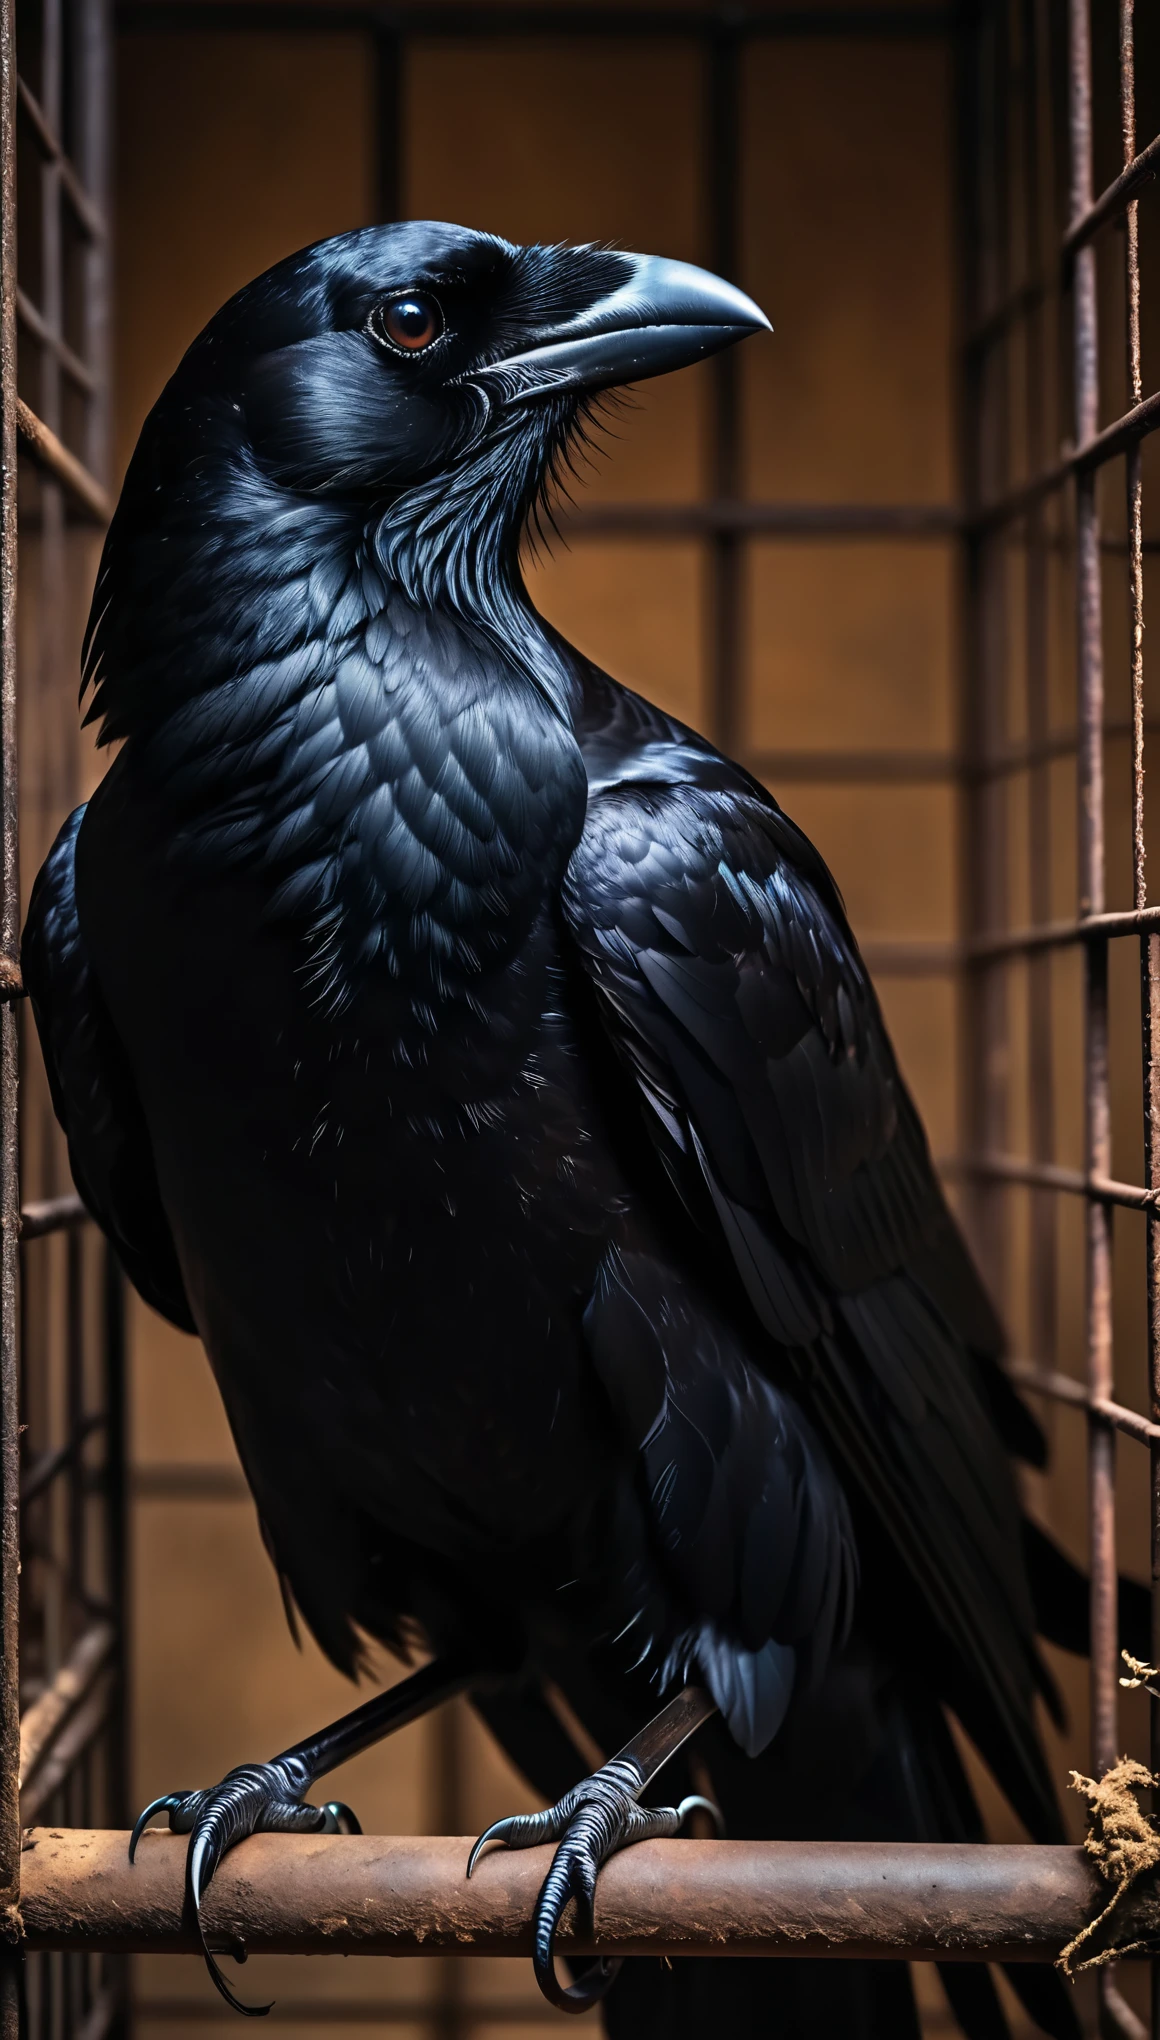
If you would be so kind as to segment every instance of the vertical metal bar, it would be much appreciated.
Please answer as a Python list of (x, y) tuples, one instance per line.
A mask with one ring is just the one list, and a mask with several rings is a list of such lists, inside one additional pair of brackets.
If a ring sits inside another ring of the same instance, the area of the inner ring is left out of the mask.
[[(1007, 625), (1006, 538), (970, 536), (964, 558), (964, 663), (960, 704), (962, 925), (967, 936), (1004, 926), (1008, 912), (1007, 782), (985, 768), (1006, 737)], [(994, 0), (970, 20), (963, 64), (963, 146), (962, 195), (967, 247), (962, 313), (966, 333), (1007, 294), (1007, 155), (1004, 98), (1006, 36), (1001, 4)], [(969, 1152), (1003, 1151), (1007, 1144), (1009, 1065), (1008, 1024), (1008, 965), (1001, 959), (967, 968), (962, 982), (963, 1044), (962, 1136)], [(960, 459), (968, 508), (1006, 486), (1010, 470), (1008, 375), (1005, 356), (966, 354)], [(1007, 1190), (979, 1182), (968, 1190), (964, 1211), (973, 1247), (996, 1302), (1005, 1306), (1008, 1263)]]
[[(706, 139), (709, 158), (710, 265), (718, 274), (736, 280), (739, 254), (740, 48), (738, 34), (727, 24), (717, 24), (708, 42)], [(721, 530), (710, 539), (708, 602), (708, 684), (707, 719), (711, 736), (728, 753), (736, 755), (745, 740), (741, 613), (744, 556), (738, 534)], [(741, 492), (739, 418), (740, 396), (738, 350), (727, 349), (713, 358), (710, 475), (711, 492), (720, 501), (734, 500)]]
[(94, 387), (85, 404), (84, 458), (90, 472), (103, 482), (108, 480), (110, 453), (109, 351), (110, 339), (109, 275), (110, 271), (110, 182), (111, 42), (108, 0), (72, 0), (74, 15), (76, 94), (76, 165), (86, 192), (95, 201), (106, 224), (105, 239), (88, 243), (83, 260), (83, 293), (81, 335), (83, 359), (94, 376)]
[[(1133, 848), (1133, 903), (1138, 909), (1147, 905), (1145, 818), (1144, 699), (1144, 592), (1141, 460), (1138, 443), (1129, 448), (1126, 464), (1130, 673), (1132, 712)], [(1141, 946), (1141, 991), (1144, 1181), (1150, 1189), (1158, 1185), (1157, 1137), (1160, 1129), (1160, 938), (1144, 937)], [(1140, 277), (1137, 203), (1132, 200), (1124, 219), (1127, 404), (1137, 404), (1143, 397), (1140, 319)], [(1160, 1409), (1160, 1223), (1152, 1210), (1146, 1216), (1147, 1343), (1150, 1396), (1154, 1421)], [(1127, 165), (1136, 154), (1136, 109), (1134, 43), (1134, 0), (1119, 0), (1119, 63), (1123, 162)], [(1160, 1649), (1160, 1449), (1151, 1451), (1151, 1503), (1152, 1663)], [(1160, 1704), (1150, 1702), (1151, 1768), (1160, 1769)], [(1152, 1963), (1151, 2031), (1160, 2040), (1160, 1963)]]
[(402, 218), (404, 185), (404, 50), (402, 34), (379, 21), (373, 26), (375, 218), (383, 224)]
[[(70, 805), (76, 778), (75, 716), (58, 717), (53, 711), (62, 676), (64, 632), (63, 600), (66, 574), (65, 502), (61, 486), (40, 476), (39, 597), (36, 616), (38, 667), (41, 796), (45, 809), (38, 817), (38, 850), (45, 834)], [(42, 278), (40, 311), (52, 334), (64, 336), (64, 293), (60, 170), (58, 162), (46, 160), (40, 166)], [(54, 136), (61, 137), (63, 110), (63, 0), (42, 0), (42, 109)], [(53, 348), (41, 348), (37, 410), (44, 421), (58, 436), (63, 430), (60, 365)]]
[[(1079, 911), (1082, 916), (1102, 912), (1105, 902), (1102, 603), (1099, 519), (1095, 476), (1083, 475), (1076, 482), (1076, 582), (1077, 608)], [(1089, 1427), (1089, 1519), (1091, 1590), (1091, 1761), (1097, 1775), (1116, 1759), (1115, 1437), (1108, 1425), (1093, 1420)], [(1112, 1173), (1108, 1056), (1108, 944), (1094, 941), (1085, 944), (1085, 1164), (1091, 1173)], [(1110, 1207), (1093, 1199), (1087, 1205), (1086, 1266), (1086, 1330), (1088, 1383), (1094, 1398), (1112, 1398), (1112, 1216)], [(1092, 123), (1089, 0), (1069, 0), (1069, 125), (1071, 160), (1070, 197), (1073, 220), (1092, 200)], [(1078, 444), (1098, 429), (1098, 317), (1095, 249), (1088, 245), (1076, 257), (1073, 281), (1074, 427)]]
[[(1037, 502), (1026, 519), (1025, 643), (1027, 736), (1031, 747), (1045, 746), (1050, 724), (1048, 625), (1049, 598), (1046, 507)], [(1048, 44), (1041, 0), (1023, 0), (1025, 124), (1023, 159), (1026, 219), (1025, 280), (1033, 283), (1042, 272), (1044, 261), (1042, 149), (1042, 80), (1047, 72)], [(1030, 959), (1028, 967), (1027, 1032), (1029, 1134), (1033, 1158), (1048, 1163), (1054, 1160), (1053, 960), (1047, 951)], [(1057, 1199), (1049, 1192), (1035, 1192), (1031, 1196), (1029, 1322), (1030, 1350), (1043, 1365), (1056, 1365), (1057, 1309)], [(1045, 755), (1029, 772), (1027, 795), (1027, 837), (1030, 917), (1033, 923), (1050, 921), (1052, 908), (1051, 764)], [(1049, 311), (1042, 301), (1028, 315), (1024, 372), (1027, 473), (1040, 473), (1048, 458), (1044, 364)]]
[[(19, 1897), (20, 1837), (18, 1794), (19, 1745), (18, 1605), (19, 1601), (19, 1479), (17, 1306), (19, 1199), (16, 1017), (10, 998), (0, 1005), (0, 1597), (0, 1920), (7, 1920)], [(15, 85), (14, 0), (0, 0), (0, 961), (9, 977), (18, 946), (19, 918), (15, 638), (16, 552)], [(0, 2040), (17, 2040), (19, 1987), (14, 1959), (0, 1960)]]

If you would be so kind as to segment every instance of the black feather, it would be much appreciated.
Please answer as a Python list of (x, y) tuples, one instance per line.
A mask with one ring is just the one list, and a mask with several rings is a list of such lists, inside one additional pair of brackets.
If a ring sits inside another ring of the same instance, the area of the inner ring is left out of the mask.
[[(353, 1671), (364, 1632), (405, 1654), (414, 1640), (507, 1677), (480, 1702), (509, 1747), (554, 1796), (572, 1753), (537, 1691), (547, 1677), (610, 1753), (682, 1678), (707, 1681), (726, 1717), (702, 1738), (733, 1833), (977, 1839), (980, 1824), (942, 1710), (953, 1709), (1034, 1833), (1059, 1832), (1034, 1706), (1051, 1693), (1034, 1630), (1083, 1645), (1074, 1574), (1021, 1523), (1009, 1455), (1042, 1456), (1041, 1436), (1002, 1371), (1002, 1334), (945, 1202), (840, 897), (819, 855), (764, 789), (695, 734), (599, 673), (535, 614), (518, 557), (600, 384), (526, 366), (583, 333), (634, 363), (680, 334), (644, 295), (618, 327), (641, 258), (597, 248), (527, 248), (430, 222), (345, 235), (294, 256), (239, 293), (196, 339), (144, 427), (105, 546), (84, 653), (89, 712), (119, 754), (86, 810), (67, 824), (32, 895), (24, 964), (77, 1184), (144, 1296), (206, 1342), (277, 1571), (324, 1650)], [(902, 1964), (630, 1965), (608, 2011), (612, 2032), (918, 2034)], [(412, 359), (383, 342), (382, 306), (401, 288), (438, 298), (439, 339)], [(951, 1980), (962, 2024), (978, 2040), (1003, 2030), (989, 1983)], [(1046, 2030), (1069, 2031), (1050, 1978), (1031, 1989)]]

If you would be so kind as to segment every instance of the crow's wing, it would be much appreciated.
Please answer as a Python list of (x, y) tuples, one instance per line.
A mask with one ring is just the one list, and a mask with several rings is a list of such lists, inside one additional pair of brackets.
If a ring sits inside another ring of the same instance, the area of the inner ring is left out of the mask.
[(36, 1020), (55, 1111), (66, 1134), (74, 1182), (83, 1201), (115, 1247), (124, 1268), (145, 1301), (185, 1332), (195, 1332), (171, 1233), (161, 1200), (150, 1139), (129, 1067), (90, 966), (78, 918), (75, 891), (75, 842), (85, 812), (82, 806), (67, 820), (35, 882), (23, 940), (22, 965)]
[(816, 852), (762, 790), (710, 752), (701, 765), (687, 754), (667, 785), (657, 763), (640, 779), (600, 775), (563, 889), (565, 919), (596, 991), (603, 1024), (635, 1079), (653, 1138), (674, 1186), (693, 1215), (725, 1240), (756, 1315), (778, 1350), (769, 1363), (791, 1368), (847, 1479), (886, 1562), (873, 1570), (911, 1591), (888, 1594), (893, 1621), (909, 1606), (920, 1633), (911, 1639), (1034, 1832), (1054, 1833), (1058, 1818), (1034, 1727), (1033, 1693), (1046, 1688), (1021, 1558), (1018, 1499), (991, 1402), (1000, 1334), (934, 1176), (923, 1131), (897, 1069), (881, 1015), (833, 884)]

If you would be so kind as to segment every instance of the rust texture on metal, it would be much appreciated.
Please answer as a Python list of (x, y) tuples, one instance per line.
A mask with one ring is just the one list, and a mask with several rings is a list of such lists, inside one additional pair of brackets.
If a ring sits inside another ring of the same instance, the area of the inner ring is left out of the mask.
[(89, 1215), (79, 1196), (74, 1193), (67, 1193), (56, 1197), (30, 1201), (23, 1205), (20, 1214), (20, 1234), (22, 1239), (29, 1240), (81, 1225), (87, 1222)]
[(1074, 920), (1060, 921), (1009, 931), (997, 931), (979, 937), (963, 945), (967, 961), (987, 960), (1004, 955), (1029, 954), (1040, 949), (1066, 947), (1160, 930), (1160, 907), (1145, 907), (1138, 910), (1091, 912)]
[[(1102, 915), (1106, 907), (1103, 738), (1104, 698), (1101, 565), (1095, 467), (1089, 463), (1075, 469), (1078, 724), (1081, 736), (1078, 758), (1078, 909), (1080, 917)], [(1091, 1759), (1096, 1775), (1114, 1763), (1117, 1752), (1115, 1477), (1114, 1440), (1109, 1427), (1092, 1424), (1088, 1436), (1089, 1556), (1091, 1583)], [(1086, 944), (1084, 1076), (1085, 1174), (1111, 1177), (1111, 1129), (1108, 1053), (1108, 959), (1105, 941)], [(1092, 1400), (1113, 1400), (1111, 1213), (1107, 1200), (1091, 1199), (1086, 1206), (1086, 1336), (1088, 1384)], [(1097, 278), (1094, 248), (1087, 242), (1076, 252), (1072, 287), (1075, 436), (1080, 449), (1097, 439), (1099, 394)], [(1072, 220), (1082, 219), (1092, 202), (1092, 96), (1089, 0), (1069, 0), (1069, 120)]]
[(1126, 1208), (1150, 1211), (1155, 1209), (1157, 1193), (1143, 1186), (1125, 1184), (1113, 1178), (1005, 1154), (984, 1154), (949, 1159), (943, 1167), (947, 1175), (987, 1181), (1000, 1181), (1067, 1194), (1073, 1194)]
[(1153, 1423), (1118, 1402), (1093, 1399), (1086, 1385), (1073, 1377), (1029, 1363), (1015, 1362), (1008, 1369), (1013, 1382), (1021, 1388), (1087, 1411), (1138, 1442), (1150, 1445), (1160, 1444), (1160, 1424)]
[(113, 1674), (104, 1670), (93, 1682), (84, 1700), (67, 1718), (30, 1781), (21, 1791), (20, 1806), (22, 1822), (27, 1828), (41, 1817), (55, 1795), (68, 1780), (79, 1761), (106, 1727), (113, 1690)]
[[(36, 1131), (23, 1160), (31, 1194), (22, 1211), (16, 1203), (15, 1031), (13, 1059), (0, 1084), (14, 1191), (3, 1214), (14, 1294), (17, 1244), (23, 1245), (19, 1346), (13, 1349), (25, 1464), (18, 1470), (24, 1558), (21, 1586), (21, 1673), (29, 1708), (4, 1784), (15, 1792), (22, 1753), (24, 1784), (18, 1818), (125, 1819), (123, 1735), (123, 1438), (118, 1281), (70, 1183), (62, 1145), (51, 1137), (34, 1059), (25, 1098)], [(31, 380), (17, 392), (15, 353), (5, 363), (4, 402), (29, 501), (29, 542), (21, 558), (24, 725), (31, 758), (26, 819), (38, 849), (83, 790), (76, 724), (64, 705), (75, 696), (75, 624), (95, 558), (91, 528), (108, 520), (108, 313), (109, 21), (106, 0), (44, 0), (20, 13), (20, 55), (28, 74), (11, 78), (13, 116), (20, 138), (21, 204), (29, 224), (19, 291), (12, 268), (9, 316), (21, 331), (20, 368)], [(49, 2040), (62, 2031), (89, 2040), (124, 2025), (126, 1975), (120, 1960), (57, 1954), (24, 1961), (20, 2022), (25, 2040)], [(18, 812), (15, 749), (5, 732), (6, 822), (15, 852)], [(14, 888), (0, 955), (15, 960), (18, 913)], [(21, 984), (14, 966), (7, 992), (9, 1014)]]
[[(18, 1638), (19, 1581), (18, 1280), (19, 1194), (17, 1111), (18, 1050), (15, 1007), (10, 999), (0, 1004), (0, 1911), (7, 1915), (19, 1897), (20, 1837), (18, 1798), (19, 1732)], [(15, 402), (16, 344), (15, 291), (15, 55), (14, 0), (0, 0), (0, 954), (13, 959), (19, 950), (19, 891), (16, 747), (16, 495), (17, 465)], [(15, 1983), (8, 1964), (0, 1966), (0, 2036), (16, 2032)]]
[(116, 1633), (109, 1621), (98, 1620), (82, 1635), (49, 1685), (25, 1711), (20, 1724), (20, 1783), (23, 1788), (48, 1754), (66, 1723), (89, 1694), (115, 1647)]
[[(1074, 475), (1093, 475), (1100, 468), (1160, 427), (1160, 391), (1137, 403), (1101, 430), (1078, 435), (1075, 450), (1037, 475), (985, 503), (966, 520), (969, 528), (982, 533), (995, 531), (1023, 517), (1039, 501), (1061, 490)], [(1077, 285), (1081, 258), (1088, 257), (1094, 263), (1094, 254), (1089, 245), (1077, 255)], [(1100, 547), (1097, 532), (1096, 551)]]
[(68, 200), (78, 223), (89, 238), (95, 241), (105, 238), (105, 223), (102, 213), (82, 184), (76, 170), (60, 146), (53, 120), (22, 77), (17, 79), (18, 98), (21, 111), (28, 121), (46, 163), (51, 166), (59, 178), (61, 189)]
[[(1002, 748), (1025, 761), (1028, 906), (1033, 925), (1051, 920), (1054, 831), (1051, 772), (1060, 754), (1051, 711), (1050, 632), (1050, 529), (1046, 503), (1038, 502), (1030, 508), (1025, 523), (1026, 567), (1023, 640), (1026, 736)], [(1027, 1138), (1035, 1168), (1053, 1169), (1056, 1151), (1052, 957), (1040, 949), (1028, 956), (1025, 1031), (1027, 1070)], [(1042, 1183), (1030, 1200), (1027, 1333), (1033, 1353), (1055, 1354), (1058, 1329), (1056, 1206), (1052, 1187)], [(1023, 350), (1022, 396), (1027, 466), (1032, 473), (1042, 470), (1051, 445), (1051, 423), (1042, 365), (1049, 326), (1046, 292), (1036, 284), (1025, 288), (1026, 345)], [(1044, 216), (1044, 198), (1050, 186), (1049, 166), (1043, 161), (1040, 128), (1033, 111), (1024, 121), (1018, 163), (1025, 189), (1025, 263), (1031, 279), (1041, 278), (1052, 236)], [(1047, 64), (1042, 15), (1025, 7), (1025, 99), (1031, 110), (1039, 106)]]
[[(1125, 365), (1128, 395), (1135, 406), (1143, 399), (1138, 205), (1134, 194), (1160, 164), (1160, 136), (1137, 155), (1134, 0), (1119, 0), (1119, 60), (1123, 172), (1092, 210), (1096, 227), (1124, 207)], [(1125, 475), (1128, 554), (1128, 608), (1132, 735), (1133, 904), (1138, 912), (1147, 908), (1147, 857), (1145, 819), (1144, 567), (1142, 461), (1138, 442), (1128, 449)], [(1153, 1422), (1151, 1445), (1150, 1567), (1152, 1588), (1152, 1652), (1160, 1648), (1160, 1214), (1154, 1204), (1146, 1224), (1147, 1343), (1149, 1398)], [(1144, 1176), (1148, 1188), (1155, 1189), (1160, 1182), (1160, 933), (1145, 934), (1141, 941), (1141, 1006)], [(1160, 1704), (1150, 1703), (1150, 1744), (1153, 1771), (1160, 1765)], [(1153, 1989), (1153, 2028), (1160, 2030), (1160, 1971), (1155, 1971)]]
[(16, 405), (18, 431), (25, 449), (38, 466), (66, 489), (78, 508), (98, 523), (107, 523), (112, 513), (112, 502), (108, 493), (83, 464), (63, 443), (55, 431), (18, 397)]
[(91, 395), (95, 389), (96, 380), (91, 371), (63, 338), (52, 330), (39, 309), (18, 285), (16, 293), (17, 322), (37, 340), (38, 344), (51, 350), (55, 355), (65, 376), (78, 388)]
[[(1160, 173), (1160, 136), (1155, 137), (1137, 156), (1134, 146), (1134, 99), (1133, 95), (1133, 147), (1131, 155), (1126, 154), (1124, 168), (1068, 231), (1064, 241), (1064, 255), (1069, 256), (1096, 234), (1100, 228), (1118, 218), (1128, 210), (1143, 186)], [(1127, 65), (1121, 65), (1121, 79), (1130, 75)]]
[[(613, 1857), (602, 1870), (596, 1893), (596, 1939), (602, 1950), (630, 1954), (808, 1955), (1048, 1962), (1090, 1916), (1100, 1893), (1096, 1873), (1078, 1848), (678, 1841), (642, 1844)], [(203, 1909), (210, 1945), (241, 1937), (249, 1952), (511, 1955), (529, 1950), (531, 1912), (552, 1851), (496, 1852), (483, 1859), (469, 1884), (463, 1876), (471, 1838), (318, 1837), (259, 1835), (232, 1851), (215, 1878)], [(130, 1868), (125, 1833), (34, 1828), (25, 1837), (22, 1910), (28, 1947), (193, 1952), (198, 1945), (184, 1896), (185, 1839), (150, 1831)], [(581, 1951), (590, 1944), (571, 1937), (567, 1915), (561, 1949)]]

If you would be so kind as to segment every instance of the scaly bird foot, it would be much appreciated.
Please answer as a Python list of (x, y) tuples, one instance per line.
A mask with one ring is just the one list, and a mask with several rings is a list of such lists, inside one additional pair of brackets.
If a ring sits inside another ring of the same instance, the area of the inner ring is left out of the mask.
[[(170, 1831), (192, 1836), (187, 1857), (187, 1884), (209, 1973), (219, 1992), (235, 2010), (249, 2016), (264, 2016), (272, 2006), (248, 2006), (236, 1997), (222, 1974), (207, 1943), (201, 1917), (201, 1902), (216, 1870), (227, 1851), (239, 1841), (256, 1832), (361, 1833), (359, 1823), (349, 1808), (337, 1801), (318, 1807), (304, 1803), (302, 1796), (311, 1781), (303, 1766), (280, 1758), (269, 1763), (235, 1767), (216, 1787), (198, 1791), (170, 1793), (154, 1800), (139, 1815), (130, 1840), (129, 1857), (132, 1863), (142, 1833), (157, 1813), (168, 1812)], [(245, 1961), (245, 1946), (239, 1942), (228, 1950), (240, 1961)]]
[(579, 1930), (587, 1937), (592, 1935), (596, 1878), (600, 1866), (616, 1851), (644, 1839), (676, 1836), (686, 1816), (696, 1808), (706, 1809), (720, 1826), (719, 1811), (705, 1798), (690, 1795), (678, 1807), (642, 1808), (636, 1802), (646, 1778), (632, 1758), (619, 1755), (575, 1787), (550, 1809), (538, 1814), (511, 1817), (493, 1823), (474, 1844), (466, 1871), (469, 1878), (484, 1847), (493, 1840), (518, 1849), (550, 1841), (560, 1843), (538, 1897), (533, 1918), (533, 1966), (542, 1994), (559, 2010), (580, 2014), (605, 1995), (620, 1969), (620, 1961), (600, 1958), (570, 1987), (561, 1986), (554, 1968), (554, 1942), (559, 1923), (570, 1900), (576, 1901)]

